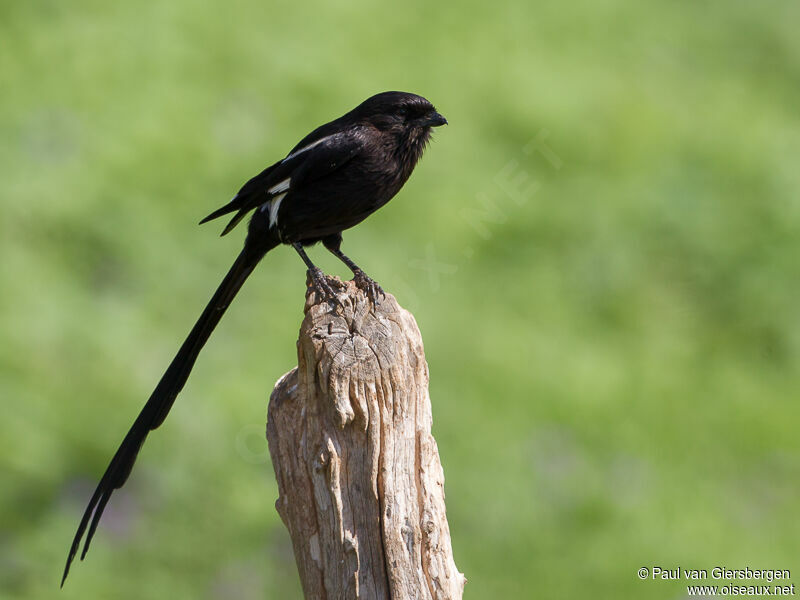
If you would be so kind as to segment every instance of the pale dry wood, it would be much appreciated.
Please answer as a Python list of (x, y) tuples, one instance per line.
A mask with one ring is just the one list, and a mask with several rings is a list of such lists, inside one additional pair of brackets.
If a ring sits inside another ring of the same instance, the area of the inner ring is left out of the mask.
[(444, 478), (435, 440), (431, 434), (431, 407), (428, 389), (428, 372), (421, 336), (413, 316), (388, 295), (375, 308), (351, 282), (345, 282), (339, 295), (343, 306), (335, 308), (309, 294), (298, 342), (298, 367), (283, 376), (276, 385), (269, 403), (267, 436), (280, 494), (275, 505), (291, 536), (306, 599), (446, 600), (461, 598), (465, 580), (454, 563), (444, 501)]

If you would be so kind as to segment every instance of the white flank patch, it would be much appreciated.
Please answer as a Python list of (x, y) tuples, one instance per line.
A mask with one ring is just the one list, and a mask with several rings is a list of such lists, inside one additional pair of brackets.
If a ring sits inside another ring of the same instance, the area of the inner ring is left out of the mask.
[(268, 189), (268, 193), (273, 194), (278, 194), (286, 191), (290, 188), (291, 178), (288, 178), (275, 185)]
[(275, 197), (275, 198), (269, 202), (269, 222), (270, 228), (274, 227), (277, 223), (277, 216), (280, 205), (284, 197), (286, 196), (286, 192), (285, 192)]
[(326, 136), (306, 146), (305, 146), (290, 154), (284, 159), (283, 158), (282, 163), (287, 161), (295, 157), (300, 154), (305, 152), (320, 144), (337, 134), (332, 135)]

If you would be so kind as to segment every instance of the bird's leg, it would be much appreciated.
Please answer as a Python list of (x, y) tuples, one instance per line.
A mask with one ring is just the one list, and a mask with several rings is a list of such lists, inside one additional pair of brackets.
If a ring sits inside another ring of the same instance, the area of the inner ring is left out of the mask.
[(313, 288), (323, 296), (323, 298), (333, 300), (338, 302), (336, 293), (330, 284), (327, 277), (322, 270), (313, 264), (300, 243), (293, 243), (292, 245), (308, 267), (308, 273), (311, 279)]
[(352, 271), (354, 276), (353, 280), (358, 288), (365, 292), (369, 299), (375, 304), (379, 302), (378, 298), (386, 296), (380, 285), (365, 274), (363, 270), (359, 267), (348, 257), (341, 252), (340, 247), (342, 239), (340, 234), (323, 239), (323, 245), (338, 258)]

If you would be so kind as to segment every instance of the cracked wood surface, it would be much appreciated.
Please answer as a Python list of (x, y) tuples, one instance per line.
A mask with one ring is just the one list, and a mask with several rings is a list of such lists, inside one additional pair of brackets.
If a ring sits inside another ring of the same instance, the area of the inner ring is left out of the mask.
[(431, 434), (431, 407), (428, 389), (428, 372), (421, 336), (413, 316), (388, 295), (374, 308), (352, 282), (344, 282), (337, 294), (343, 306), (334, 308), (328, 302), (317, 302), (315, 293), (308, 294), (298, 342), (298, 366), (280, 379), (271, 394), (268, 412), (267, 438), (279, 489), (276, 509), (290, 532), (305, 599), (347, 599), (440, 600), (461, 598), (465, 580), (454, 563), (444, 501), (444, 478), (436, 443)]

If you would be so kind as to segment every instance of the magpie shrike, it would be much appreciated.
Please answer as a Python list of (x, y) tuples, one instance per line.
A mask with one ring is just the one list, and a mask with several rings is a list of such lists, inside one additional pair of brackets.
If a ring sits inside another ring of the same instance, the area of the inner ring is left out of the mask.
[(200, 351), (243, 283), (266, 253), (282, 244), (291, 245), (305, 262), (313, 287), (323, 296), (335, 301), (335, 293), (323, 272), (311, 262), (303, 248), (320, 242), (353, 272), (356, 284), (375, 303), (384, 291), (340, 250), (343, 231), (359, 223), (395, 196), (410, 176), (431, 136), (431, 128), (448, 123), (427, 99), (414, 94), (392, 91), (372, 96), (346, 114), (315, 129), (300, 141), (286, 156), (249, 180), (229, 203), (209, 215), (201, 223), (232, 213), (233, 217), (221, 233), (226, 234), (253, 210), (243, 249), (226, 275), (128, 432), (101, 479), (83, 515), (69, 552), (61, 584), (65, 582), (71, 564), (85, 536), (81, 559), (85, 556), (100, 519), (112, 493), (125, 483), (147, 434), (161, 425), (186, 381)]

